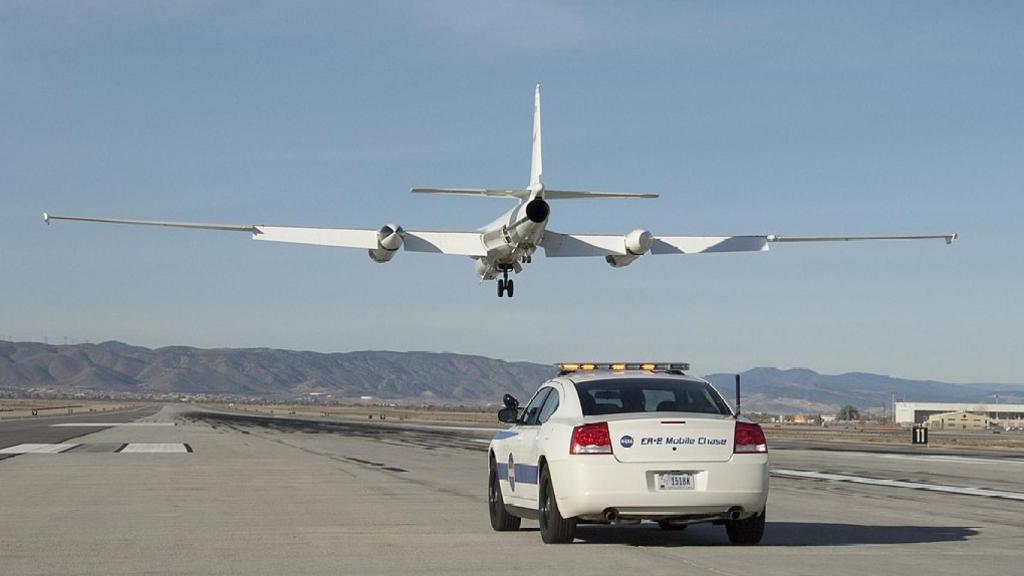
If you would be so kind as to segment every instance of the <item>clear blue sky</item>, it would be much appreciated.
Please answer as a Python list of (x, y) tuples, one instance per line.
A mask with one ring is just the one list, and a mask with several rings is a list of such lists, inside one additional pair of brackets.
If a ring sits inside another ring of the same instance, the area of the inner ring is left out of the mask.
[[(259, 346), (338, 351), (369, 349), (453, 351), (524, 360), (689, 359), (698, 373), (740, 370), (757, 365), (804, 366), (827, 372), (860, 370), (944, 380), (1022, 382), (1024, 307), (1024, 11), (1019, 3), (772, 3), (434, 2), (385, 3), (25, 2), (0, 3), (0, 335), (53, 342), (116, 339), (144, 345)], [(623, 233), (640, 226), (662, 234), (799, 234), (960, 233), (961, 242), (775, 246), (769, 253), (643, 258), (627, 269), (612, 269), (599, 259), (562, 262), (538, 257), (516, 281), (516, 298), (497, 300), (493, 283), (478, 284), (469, 259), (402, 253), (389, 265), (374, 265), (363, 251), (252, 242), (246, 235), (65, 223), (44, 226), (40, 212), (221, 222), (374, 227), (394, 221), (408, 228), (470, 230), (508, 208), (502, 200), (412, 196), (409, 186), (523, 186), (528, 178), (533, 83), (543, 81), (545, 182), (553, 187), (661, 193), (655, 201), (554, 203), (550, 227), (558, 231)]]

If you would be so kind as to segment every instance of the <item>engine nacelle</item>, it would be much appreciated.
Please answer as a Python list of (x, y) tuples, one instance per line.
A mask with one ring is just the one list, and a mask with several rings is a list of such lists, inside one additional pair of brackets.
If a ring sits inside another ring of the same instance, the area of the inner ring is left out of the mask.
[(626, 253), (631, 255), (638, 256), (645, 254), (650, 249), (653, 242), (653, 236), (649, 231), (641, 229), (636, 229), (626, 235), (624, 241)]
[(482, 280), (493, 280), (496, 276), (496, 269), (490, 262), (482, 258), (475, 259), (474, 268), (475, 272), (478, 278)]
[(400, 226), (393, 224), (387, 224), (380, 229), (377, 234), (377, 248), (369, 249), (368, 253), (373, 262), (382, 263), (390, 261), (401, 247), (403, 243), (402, 234), (403, 230)]
[(605, 258), (607, 263), (613, 267), (623, 267), (628, 265), (652, 248), (653, 236), (649, 231), (641, 229), (636, 229), (625, 235), (623, 239), (625, 255), (609, 255)]

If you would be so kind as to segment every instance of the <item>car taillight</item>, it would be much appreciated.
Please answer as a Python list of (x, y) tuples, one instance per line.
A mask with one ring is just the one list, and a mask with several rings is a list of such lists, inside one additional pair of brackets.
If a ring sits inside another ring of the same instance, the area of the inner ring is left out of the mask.
[(767, 447), (765, 435), (761, 427), (756, 424), (737, 422), (735, 427), (734, 444), (734, 453), (767, 453)]
[(576, 426), (573, 430), (570, 448), (570, 454), (611, 454), (612, 450), (608, 426), (605, 422)]

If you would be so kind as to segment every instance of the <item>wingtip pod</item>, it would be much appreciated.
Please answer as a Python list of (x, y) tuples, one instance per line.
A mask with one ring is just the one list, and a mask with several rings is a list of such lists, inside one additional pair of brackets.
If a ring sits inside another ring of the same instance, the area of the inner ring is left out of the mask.
[(43, 220), (48, 226), (50, 223), (50, 218), (48, 213), (47, 212), (42, 212)]
[(948, 245), (950, 245), (958, 239), (958, 234), (956, 233), (952, 233), (945, 238), (947, 246)]

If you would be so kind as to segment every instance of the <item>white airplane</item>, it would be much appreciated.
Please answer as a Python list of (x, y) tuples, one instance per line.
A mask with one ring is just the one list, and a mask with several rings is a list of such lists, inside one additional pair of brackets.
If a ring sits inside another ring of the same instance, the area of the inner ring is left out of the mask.
[(411, 188), (414, 193), (478, 196), (518, 199), (516, 206), (486, 226), (471, 232), (425, 231), (407, 230), (395, 224), (387, 224), (379, 229), (365, 229), (192, 223), (53, 215), (43, 213), (44, 221), (67, 220), (231, 231), (250, 233), (254, 239), (259, 240), (366, 249), (374, 262), (389, 262), (403, 246), (406, 251), (460, 255), (472, 258), (475, 263), (475, 271), (480, 280), (491, 280), (501, 275), (497, 282), (498, 296), (514, 296), (514, 281), (508, 277), (510, 271), (523, 272), (522, 264), (531, 262), (533, 253), (541, 246), (548, 257), (603, 257), (612, 267), (625, 267), (642, 255), (687, 254), (716, 252), (767, 251), (770, 243), (785, 242), (826, 242), (831, 241), (944, 239), (949, 245), (957, 238), (957, 234), (873, 236), (787, 236), (771, 235), (721, 236), (660, 236), (639, 228), (623, 235), (592, 235), (559, 233), (547, 229), (550, 213), (548, 200), (575, 199), (657, 198), (658, 194), (645, 194), (550, 190), (543, 183), (540, 94), (539, 82), (535, 91), (530, 182), (524, 189), (442, 188)]

